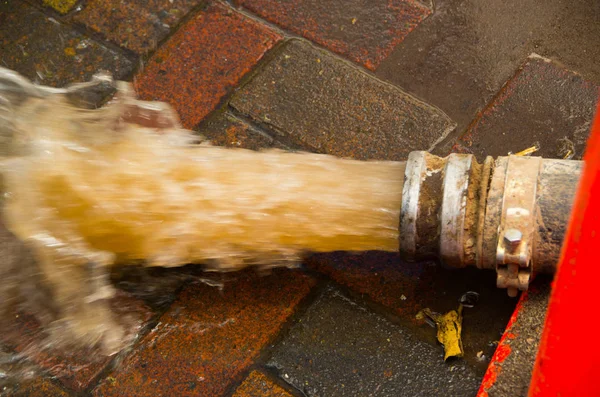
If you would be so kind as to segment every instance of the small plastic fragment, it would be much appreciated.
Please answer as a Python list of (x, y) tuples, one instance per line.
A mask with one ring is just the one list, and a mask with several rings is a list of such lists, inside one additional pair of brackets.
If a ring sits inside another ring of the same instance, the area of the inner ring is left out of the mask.
[(460, 297), (459, 302), (463, 307), (470, 308), (474, 307), (478, 302), (479, 300), (479, 293), (472, 291), (467, 291)]

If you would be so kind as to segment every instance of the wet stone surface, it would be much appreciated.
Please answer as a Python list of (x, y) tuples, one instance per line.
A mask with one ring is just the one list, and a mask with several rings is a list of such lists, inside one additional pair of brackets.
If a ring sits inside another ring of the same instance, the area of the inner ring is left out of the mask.
[(292, 395), (275, 383), (265, 375), (255, 370), (251, 372), (249, 376), (244, 381), (236, 390), (231, 397), (249, 397), (253, 396), (270, 397), (292, 397)]
[[(101, 354), (95, 347), (77, 348), (70, 347), (66, 348), (47, 345), (50, 340), (45, 330), (31, 313), (18, 311), (7, 314), (0, 327), (0, 342), (12, 350), (18, 352), (20, 356), (36, 364), (42, 369), (54, 377), (67, 388), (77, 391), (83, 391), (89, 388), (113, 358)], [(119, 320), (126, 328), (126, 334), (130, 337), (137, 333), (141, 326), (150, 320), (152, 314), (145, 305), (123, 292), (119, 292), (111, 302), (111, 308)]]
[(88, 81), (96, 73), (101, 70), (108, 70), (117, 79), (125, 79), (132, 72), (132, 63), (119, 51), (110, 49), (95, 41), (74, 31), (56, 20), (49, 18), (39, 11), (16, 0), (8, 1), (0, 1), (0, 65), (14, 70), (40, 84), (60, 87), (72, 82)]
[(38, 378), (34, 381), (27, 381), (20, 385), (3, 391), (0, 388), (0, 396), (13, 397), (68, 397), (71, 395), (48, 379)]
[(194, 127), (207, 115), (218, 106), (221, 101), (234, 87), (246, 73), (250, 71), (263, 56), (281, 38), (276, 33), (241, 14), (221, 4), (215, 4), (208, 7), (193, 17), (174, 34), (151, 58), (141, 74), (135, 80), (136, 89), (142, 99), (168, 102), (176, 109), (181, 119), (183, 126), (190, 129)]
[(452, 130), (455, 125), (443, 112), (410, 96), (398, 88), (384, 83), (356, 69), (340, 59), (301, 40), (290, 40), (270, 63), (232, 98), (230, 104), (234, 109), (251, 118), (273, 132), (276, 139), (303, 147), (313, 151), (358, 159), (373, 159), (404, 160), (411, 150), (427, 150)]
[(502, 355), (502, 361), (494, 363), (496, 376), (492, 385), (484, 384), (484, 389), (490, 397), (510, 395), (521, 396), (527, 396), (534, 365), (542, 334), (551, 290), (550, 277), (542, 276), (537, 278), (531, 286), (526, 296), (522, 297), (520, 304), (515, 312), (515, 321), (510, 323), (505, 332), (504, 339), (506, 345), (498, 348), (508, 354)]
[(529, 58), (517, 75), (507, 83), (499, 94), (471, 125), (455, 146), (454, 150), (473, 153), (482, 161), (486, 155), (497, 156), (518, 152), (539, 143), (540, 149), (533, 155), (549, 158), (563, 158), (570, 152), (573, 159), (582, 159), (600, 92), (600, 85), (587, 81), (579, 75), (565, 69), (546, 59), (535, 56)]
[(444, 363), (442, 351), (436, 346), (419, 341), (402, 327), (392, 324), (369, 310), (348, 299), (335, 289), (330, 288), (315, 302), (291, 329), (288, 336), (275, 348), (272, 358), (267, 365), (277, 369), (281, 378), (308, 396), (432, 396), (436, 395), (455, 396), (472, 396), (476, 394), (479, 384), (479, 377), (463, 362)]
[(376, 69), (382, 60), (424, 19), (432, 12), (432, 9), (417, 1), (407, 0), (370, 0), (368, 6), (361, 0), (340, 1), (298, 0), (273, 1), (269, 0), (235, 0), (235, 2), (283, 28), (305, 37), (372, 70)]
[(161, 318), (156, 326), (135, 348), (131, 353), (100, 385), (94, 392), (94, 396), (221, 396), (244, 373), (261, 351), (275, 336), (299, 303), (316, 282), (299, 271), (280, 269), (267, 276), (261, 277), (253, 271), (232, 273), (222, 289), (194, 282), (183, 289), (178, 298)]
[[(600, 48), (597, 43), (600, 32), (600, 3), (594, 0), (585, 0), (576, 3), (559, 0), (548, 0), (541, 6), (538, 0), (511, 0), (486, 2), (485, 6), (476, 0), (440, 0), (435, 2), (435, 12), (418, 26), (382, 63), (376, 73), (379, 77), (398, 85), (428, 102), (439, 107), (458, 123), (457, 136), (464, 133), (469, 124), (514, 74), (530, 53), (534, 52), (565, 63), (569, 69), (577, 71), (600, 84)], [(456, 139), (450, 139), (447, 146), (440, 147), (440, 153), (446, 154)], [(489, 142), (488, 149), (493, 150), (495, 142)]]
[(166, 37), (178, 24), (181, 19), (196, 6), (208, 3), (202, 0), (179, 0), (175, 2), (171, 0), (129, 0), (125, 1), (117, 0), (90, 0), (85, 3), (85, 8), (74, 17), (76, 22), (86, 25), (93, 30), (102, 34), (108, 39), (123, 47), (139, 53), (145, 53), (155, 49), (160, 41)]
[[(336, 253), (314, 255), (307, 259), (307, 266), (324, 274), (340, 284), (349, 288), (353, 294), (366, 297), (374, 303), (378, 312), (385, 313), (418, 339), (437, 346), (435, 329), (422, 320), (417, 320), (416, 315), (420, 310), (428, 308), (435, 312), (443, 313), (457, 309), (460, 297), (468, 291), (477, 292), (479, 300), (473, 308), (464, 308), (462, 338), (465, 355), (461, 360), (467, 362), (480, 379), (485, 372), (490, 359), (518, 300), (507, 297), (506, 291), (495, 288), (496, 274), (492, 271), (482, 271), (474, 268), (460, 269), (446, 269), (433, 262), (403, 262), (397, 254), (378, 252), (367, 252), (358, 254)], [(438, 346), (440, 353), (442, 348)]]
[(288, 149), (289, 147), (275, 140), (266, 133), (255, 128), (243, 121), (228, 113), (223, 113), (203, 124), (198, 130), (203, 137), (210, 141), (213, 145), (255, 150), (270, 149), (268, 148)]

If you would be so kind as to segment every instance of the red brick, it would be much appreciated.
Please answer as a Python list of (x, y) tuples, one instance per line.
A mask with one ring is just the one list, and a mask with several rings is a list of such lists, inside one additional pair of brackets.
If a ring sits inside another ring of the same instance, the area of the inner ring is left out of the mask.
[[(88, 388), (110, 361), (111, 357), (102, 356), (94, 348), (84, 348), (69, 350), (45, 347), (45, 336), (41, 327), (32, 315), (23, 312), (13, 315), (12, 321), (7, 321), (2, 324), (6, 327), (0, 335), (0, 341), (12, 349), (20, 353), (55, 377), (59, 379), (64, 386), (76, 391), (82, 391)], [(141, 302), (130, 297), (123, 292), (119, 292), (116, 298), (111, 302), (111, 306), (119, 316), (134, 316), (140, 323), (148, 321), (150, 317), (150, 312)], [(137, 333), (137, 329), (131, 331)]]
[(185, 127), (191, 128), (211, 112), (240, 80), (281, 37), (272, 31), (223, 5), (216, 4), (210, 6), (191, 19), (154, 54), (146, 66), (142, 74), (138, 76), (135, 82), (136, 89), (143, 99), (166, 101), (173, 105), (178, 112)]
[(69, 397), (69, 394), (51, 382), (45, 379), (40, 378), (31, 382), (27, 382), (19, 387), (18, 390), (11, 394), (14, 397)]
[(292, 395), (276, 384), (265, 375), (257, 371), (252, 371), (248, 377), (244, 381), (236, 390), (231, 397), (252, 397), (256, 396), (269, 397), (292, 397)]
[(253, 362), (263, 347), (273, 339), (300, 301), (309, 291), (315, 282), (300, 271), (276, 270), (269, 276), (261, 277), (251, 272), (235, 273), (236, 280), (225, 284), (224, 291), (202, 284), (191, 284), (183, 290), (178, 299), (162, 317), (156, 328), (143, 339), (138, 346), (114, 372), (95, 391), (95, 396), (220, 396)]
[(188, 12), (198, 4), (203, 4), (202, 0), (108, 0), (92, 0), (87, 2), (85, 8), (74, 17), (75, 21), (84, 24), (93, 30), (102, 34), (110, 40), (124, 47), (139, 53), (144, 53), (155, 49), (158, 43), (168, 35)]
[(63, 86), (74, 81), (86, 81), (99, 70), (112, 71), (114, 78), (121, 79), (127, 76), (132, 70), (132, 63), (118, 50), (110, 49), (95, 41), (73, 30), (68, 26), (47, 17), (35, 8), (16, 1), (0, 1), (0, 40), (1, 66), (10, 68), (42, 85)]
[(361, 0), (352, 0), (348, 1), (292, 0), (275, 1), (269, 0), (235, 0), (240, 4), (268, 20), (305, 37), (370, 69), (375, 70), (381, 62), (417, 25), (431, 13), (431, 9), (416, 1), (408, 0), (370, 0), (368, 4)]
[(488, 106), (473, 121), (466, 132), (456, 143), (453, 148), (453, 152), (474, 153), (481, 161), (486, 155), (495, 156), (505, 156), (510, 152), (515, 153), (533, 146), (537, 141), (540, 145), (540, 150), (534, 155), (552, 158), (564, 158), (565, 138), (572, 142), (575, 150), (575, 160), (582, 157), (597, 102), (600, 96), (599, 85), (586, 80), (579, 75), (538, 56), (531, 56), (513, 78), (509, 80)]

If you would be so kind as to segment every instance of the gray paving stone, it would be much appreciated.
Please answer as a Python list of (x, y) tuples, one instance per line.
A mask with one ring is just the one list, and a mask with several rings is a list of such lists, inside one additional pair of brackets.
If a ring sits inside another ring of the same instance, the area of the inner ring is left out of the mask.
[(548, 0), (541, 3), (536, 0), (510, 0), (486, 2), (485, 7), (479, 0), (435, 0), (435, 12), (410, 33), (380, 65), (376, 72), (377, 76), (398, 85), (426, 101), (439, 107), (458, 123), (457, 135), (462, 134), (475, 117), (513, 75), (529, 54), (534, 52), (562, 62), (570, 69), (581, 73), (588, 78), (600, 83), (600, 48), (597, 44), (600, 36), (600, 2), (593, 0), (570, 2), (562, 0)]
[(580, 159), (583, 155), (600, 93), (600, 85), (589, 81), (547, 59), (533, 55), (527, 61), (516, 75), (504, 86), (502, 90), (471, 124), (454, 149), (458, 151), (474, 153), (481, 160), (487, 155), (498, 156), (521, 151), (539, 143), (541, 149), (534, 155), (552, 158), (563, 158), (570, 149), (574, 159)]
[(422, 102), (399, 89), (374, 78), (328, 52), (317, 48), (302, 40), (292, 40), (245, 86), (233, 98), (229, 104), (237, 111), (249, 116), (285, 139), (313, 151), (358, 159), (377, 159), (400, 160), (405, 159), (411, 150), (428, 150), (455, 128), (455, 123), (438, 109)]
[(125, 57), (122, 52), (107, 47), (90, 38), (78, 33), (55, 19), (49, 18), (34, 8), (16, 0), (10, 1), (1, 0), (0, 5), (0, 66), (12, 69), (42, 85), (63, 86), (72, 82), (88, 81), (91, 76), (100, 70), (110, 71), (116, 79), (122, 79), (128, 77), (133, 67), (132, 62)]
[(331, 287), (314, 303), (292, 328), (286, 338), (277, 345), (267, 365), (276, 369), (282, 379), (309, 396), (474, 396), (478, 390), (480, 378), (462, 360), (444, 364), (442, 348), (419, 341), (404, 329), (391, 323), (369, 310), (350, 300)]
[(204, 123), (198, 128), (198, 132), (213, 144), (219, 146), (223, 146), (235, 148), (242, 148), (254, 150), (259, 150), (271, 148), (288, 149), (288, 147), (277, 141), (264, 132), (257, 129), (240, 119), (227, 112), (216, 115), (210, 120)]

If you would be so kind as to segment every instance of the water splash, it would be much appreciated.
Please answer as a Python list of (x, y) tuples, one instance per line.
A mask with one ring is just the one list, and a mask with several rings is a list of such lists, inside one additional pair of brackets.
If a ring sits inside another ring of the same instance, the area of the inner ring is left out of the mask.
[[(216, 147), (207, 143), (195, 144), (197, 136), (181, 127), (176, 114), (168, 104), (138, 101), (129, 83), (115, 82), (108, 75), (98, 74), (91, 82), (60, 89), (36, 86), (11, 71), (0, 69), (0, 111), (3, 160), (0, 165), (4, 190), (3, 221), (11, 231), (33, 251), (43, 281), (49, 286), (61, 318), (75, 340), (83, 339), (88, 345), (102, 342), (110, 354), (118, 351), (125, 336), (104, 303), (116, 293), (107, 276), (114, 264), (142, 263), (146, 266), (171, 267), (200, 262), (205, 270), (230, 271), (250, 266), (293, 266), (299, 262), (304, 252), (381, 250), (398, 251), (398, 226), (404, 164), (395, 162), (364, 162), (311, 153), (289, 153), (277, 150), (259, 152)], [(101, 106), (107, 94), (113, 94), (109, 102)]]

